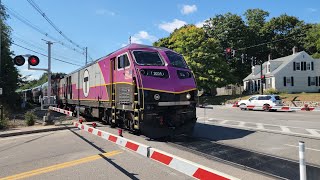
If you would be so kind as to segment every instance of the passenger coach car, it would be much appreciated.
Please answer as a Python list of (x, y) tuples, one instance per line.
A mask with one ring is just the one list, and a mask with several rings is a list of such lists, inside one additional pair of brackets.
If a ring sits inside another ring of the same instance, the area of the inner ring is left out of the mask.
[(135, 44), (131, 44), (95, 61), (85, 67), (71, 73), (59, 80), (58, 98), (59, 107), (68, 108), (76, 113), (78, 108), (80, 113), (84, 115), (100, 118), (113, 127), (117, 126), (126, 128), (136, 132), (141, 132), (150, 137), (154, 138), (183, 133), (191, 133), (196, 121), (196, 84), (193, 74), (184, 60), (183, 56), (169, 49)]

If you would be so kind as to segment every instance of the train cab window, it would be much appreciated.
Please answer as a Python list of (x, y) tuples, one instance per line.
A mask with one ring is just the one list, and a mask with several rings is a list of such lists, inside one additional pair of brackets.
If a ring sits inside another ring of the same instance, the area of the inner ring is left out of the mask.
[(159, 52), (143, 51), (133, 51), (133, 54), (135, 58), (135, 60), (139, 65), (152, 66), (160, 66), (164, 65), (164, 63), (160, 57), (158, 53)]
[(118, 62), (118, 69), (122, 69), (123, 68), (131, 66), (130, 65), (130, 64), (127, 54), (123, 54), (125, 55), (122, 55), (117, 58), (118, 60), (117, 64)]
[(175, 67), (182, 68), (187, 68), (187, 65), (182, 55), (175, 53), (171, 51), (167, 51), (165, 52), (169, 60), (171, 65)]

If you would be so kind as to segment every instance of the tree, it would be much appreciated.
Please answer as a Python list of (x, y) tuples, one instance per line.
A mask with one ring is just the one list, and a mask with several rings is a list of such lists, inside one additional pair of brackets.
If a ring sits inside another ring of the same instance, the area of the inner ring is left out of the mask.
[(10, 36), (11, 30), (10, 32), (10, 27), (5, 24), (4, 22), (8, 17), (3, 6), (0, 7), (0, 11), (1, 39), (1, 66), (0, 85), (3, 89), (3, 93), (4, 93), (0, 98), (0, 103), (5, 105), (14, 106), (17, 101), (18, 97), (14, 90), (16, 90), (18, 86), (18, 82), (19, 74), (16, 68), (13, 63), (13, 59), (10, 57), (14, 54), (10, 51), (11, 40)]
[(315, 24), (307, 31), (306, 40), (305, 38), (305, 43), (304, 45), (308, 52), (309, 53), (315, 58), (320, 58), (320, 24)]
[(292, 52), (292, 48), (296, 45), (299, 49), (303, 49), (304, 40), (306, 35), (307, 30), (311, 27), (307, 24), (300, 20), (296, 17), (284, 14), (277, 17), (273, 17), (270, 21), (266, 23), (262, 30), (262, 33), (265, 39), (271, 41), (276, 41), (267, 45), (274, 58), (276, 58), (290, 55)]
[(212, 88), (219, 87), (223, 86), (230, 82), (231, 76), (229, 72), (228, 66), (225, 61), (221, 57), (220, 53), (222, 50), (219, 46), (218, 41), (213, 38), (208, 37), (204, 30), (193, 25), (188, 25), (174, 31), (168, 38), (164, 38), (153, 44), (156, 46), (160, 46), (169, 48), (183, 55), (188, 65), (192, 70), (195, 75), (197, 82), (198, 87), (207, 90), (211, 90)]
[(218, 15), (206, 21), (203, 27), (208, 36), (217, 40), (218, 43), (221, 48), (221, 54), (227, 48), (231, 48), (237, 52), (236, 57), (232, 59), (232, 60), (228, 62), (231, 69), (230, 72), (235, 78), (232, 82), (241, 83), (242, 85), (242, 79), (248, 75), (250, 71), (250, 63), (246, 62), (250, 60), (245, 60), (245, 64), (242, 64), (240, 57), (242, 53), (249, 54), (244, 50), (240, 50), (249, 45), (250, 41), (248, 34), (249, 34), (248, 28), (245, 23), (239, 15), (227, 13), (223, 15)]

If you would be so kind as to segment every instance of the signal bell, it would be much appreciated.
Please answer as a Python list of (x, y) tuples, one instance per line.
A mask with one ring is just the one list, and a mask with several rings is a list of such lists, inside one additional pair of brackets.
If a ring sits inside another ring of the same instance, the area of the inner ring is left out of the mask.
[(14, 57), (13, 62), (14, 60), (14, 64), (18, 66), (22, 66), (25, 62), (25, 58), (23, 56), (19, 55), (19, 56)]
[(39, 58), (36, 56), (33, 55), (28, 58), (28, 63), (32, 66), (37, 66), (39, 63)]

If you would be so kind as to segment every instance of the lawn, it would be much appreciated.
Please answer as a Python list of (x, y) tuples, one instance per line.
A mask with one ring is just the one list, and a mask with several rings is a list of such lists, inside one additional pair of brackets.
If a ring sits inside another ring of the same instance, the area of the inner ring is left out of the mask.
[[(233, 95), (231, 96), (210, 96), (200, 97), (200, 103), (206, 103), (214, 105), (219, 105), (229, 103), (233, 103), (241, 99), (247, 99), (253, 95)], [(283, 101), (307, 101), (320, 102), (320, 93), (302, 93), (292, 94), (283, 93), (279, 94)]]

